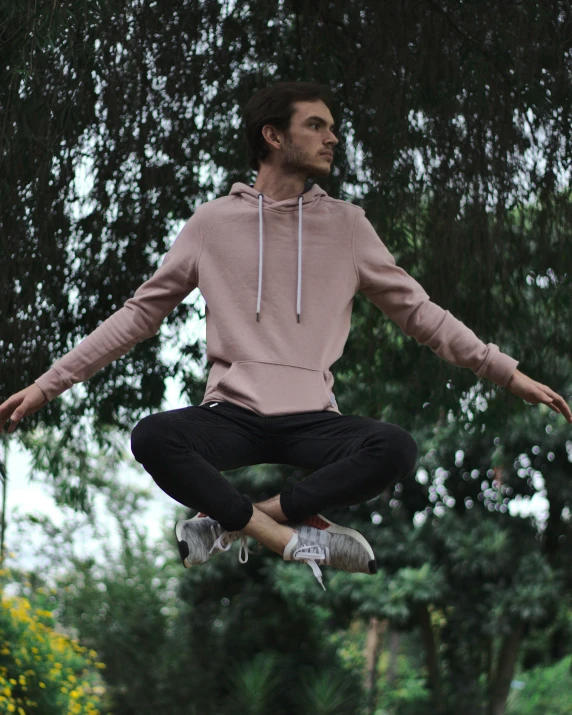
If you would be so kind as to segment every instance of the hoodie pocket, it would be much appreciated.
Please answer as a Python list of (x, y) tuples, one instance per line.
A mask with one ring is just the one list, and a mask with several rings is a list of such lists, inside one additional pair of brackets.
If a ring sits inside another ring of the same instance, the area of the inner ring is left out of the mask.
[(290, 365), (255, 361), (235, 361), (219, 381), (216, 390), (222, 394), (226, 394), (248, 407), (264, 415), (289, 414), (299, 412), (324, 410), (332, 404), (325, 385), (322, 371)]

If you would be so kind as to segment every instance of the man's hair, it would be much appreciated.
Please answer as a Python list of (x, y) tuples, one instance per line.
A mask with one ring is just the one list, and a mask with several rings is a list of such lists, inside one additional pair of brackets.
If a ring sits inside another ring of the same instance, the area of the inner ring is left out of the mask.
[(292, 81), (288, 82), (279, 82), (257, 91), (247, 102), (244, 112), (244, 133), (246, 142), (248, 166), (257, 172), (260, 168), (260, 162), (267, 158), (270, 152), (270, 148), (261, 131), (266, 124), (272, 124), (276, 129), (284, 131), (289, 129), (291, 117), (295, 112), (294, 102), (322, 100), (330, 109), (334, 103), (332, 94), (328, 86), (313, 82)]

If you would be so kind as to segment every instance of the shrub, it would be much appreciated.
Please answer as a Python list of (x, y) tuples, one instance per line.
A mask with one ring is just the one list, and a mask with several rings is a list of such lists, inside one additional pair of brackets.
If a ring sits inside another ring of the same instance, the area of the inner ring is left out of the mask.
[(95, 662), (96, 651), (88, 651), (75, 640), (56, 630), (54, 619), (50, 611), (32, 608), (28, 599), (19, 596), (11, 597), (2, 596), (0, 604), (0, 712), (23, 715), (101, 715), (98, 705), (104, 690), (98, 668), (104, 667), (102, 663)]
[(522, 715), (569, 715), (572, 711), (572, 654), (551, 666), (539, 666), (517, 676), (526, 684), (521, 690), (511, 693), (508, 704), (507, 713)]

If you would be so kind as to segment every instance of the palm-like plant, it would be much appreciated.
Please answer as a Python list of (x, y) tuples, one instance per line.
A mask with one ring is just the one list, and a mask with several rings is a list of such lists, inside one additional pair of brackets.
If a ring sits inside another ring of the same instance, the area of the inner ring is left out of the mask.
[(272, 699), (276, 695), (280, 682), (279, 676), (275, 673), (276, 659), (272, 654), (264, 653), (259, 653), (248, 662), (237, 664), (230, 678), (231, 691), (229, 697), (229, 713), (241, 713), (241, 715), (266, 715), (272, 711)]

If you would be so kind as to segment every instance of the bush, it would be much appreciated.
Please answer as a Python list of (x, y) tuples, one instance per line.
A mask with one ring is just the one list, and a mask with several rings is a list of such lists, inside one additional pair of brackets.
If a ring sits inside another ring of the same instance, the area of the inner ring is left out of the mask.
[(569, 715), (572, 711), (572, 654), (550, 667), (540, 666), (523, 673), (518, 676), (525, 684), (522, 690), (512, 692), (508, 702), (507, 715), (554, 715)]
[(20, 715), (99, 715), (100, 696), (104, 691), (99, 673), (96, 669), (103, 667), (102, 663), (94, 662), (96, 653), (83, 647), (76, 641), (54, 629), (55, 622), (50, 611), (33, 608), (25, 597), (2, 597), (0, 608), (0, 712)]

